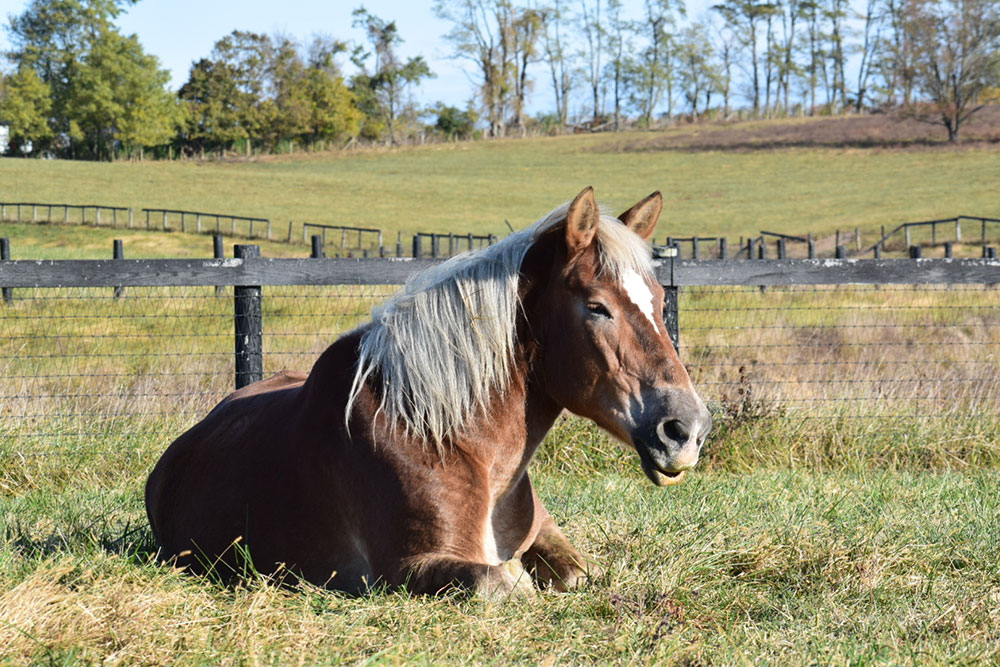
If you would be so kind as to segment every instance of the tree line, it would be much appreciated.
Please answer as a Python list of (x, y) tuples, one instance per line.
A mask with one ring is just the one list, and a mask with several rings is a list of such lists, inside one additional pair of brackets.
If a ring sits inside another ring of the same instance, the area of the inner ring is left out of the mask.
[[(397, 24), (358, 7), (352, 21), (365, 37), (356, 43), (320, 35), (304, 46), (291, 36), (234, 31), (218, 40), (211, 53), (195, 62), (177, 93), (168, 90), (169, 74), (134, 36), (122, 35), (114, 22), (133, 0), (32, 0), (22, 14), (9, 17), (8, 70), (0, 75), (0, 122), (9, 128), (12, 152), (90, 159), (141, 157), (148, 151), (172, 155), (326, 148), (357, 140), (394, 144), (434, 135), (445, 138), (498, 137), (578, 128), (616, 130), (632, 126), (654, 127), (678, 121), (878, 111), (899, 113), (943, 126), (955, 142), (965, 121), (986, 103), (997, 99), (1000, 85), (1000, 4), (993, 0), (866, 0), (864, 12), (853, 11), (847, 0), (721, 0), (700, 17), (688, 18), (682, 0), (642, 0), (640, 12), (629, 14), (621, 0), (436, 0), (432, 11), (450, 26), (445, 38), (475, 84), (465, 109), (440, 103), (420, 109), (414, 102), (414, 91), (432, 72), (423, 56), (404, 58), (398, 52), (402, 39)], [(550, 112), (530, 115), (527, 110), (540, 81), (551, 91)]]

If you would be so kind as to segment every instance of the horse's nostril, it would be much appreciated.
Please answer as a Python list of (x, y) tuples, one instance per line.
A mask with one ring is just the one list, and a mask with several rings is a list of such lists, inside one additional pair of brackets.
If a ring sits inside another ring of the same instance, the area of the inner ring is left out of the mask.
[(687, 425), (680, 420), (676, 419), (664, 421), (661, 425), (661, 434), (672, 441), (683, 443), (689, 440), (691, 433)]

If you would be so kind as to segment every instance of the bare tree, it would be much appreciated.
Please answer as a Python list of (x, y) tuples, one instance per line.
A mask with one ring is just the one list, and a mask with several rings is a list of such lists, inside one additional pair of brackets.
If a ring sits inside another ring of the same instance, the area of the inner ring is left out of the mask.
[(540, 37), (544, 60), (548, 63), (555, 100), (555, 106), (561, 127), (565, 127), (568, 121), (568, 104), (572, 86), (572, 64), (564, 41), (565, 15), (565, 8), (562, 0), (554, 0), (553, 4), (541, 10), (543, 19), (543, 28)]
[(880, 0), (867, 0), (865, 13), (862, 17), (864, 21), (863, 40), (860, 49), (861, 58), (858, 69), (858, 79), (855, 103), (855, 112), (859, 113), (862, 111), (870, 77), (875, 64), (876, 55), (881, 51), (882, 31), (884, 23), (884, 17), (880, 9)]
[(601, 0), (593, 0), (593, 4), (588, 0), (580, 0), (581, 7), (579, 17), (580, 29), (585, 39), (584, 50), (583, 54), (585, 63), (587, 80), (591, 89), (593, 118), (595, 122), (603, 113), (601, 98), (601, 90), (603, 81), (602, 70), (602, 58), (604, 54), (606, 31), (602, 22)]
[(630, 29), (630, 23), (622, 14), (623, 6), (621, 0), (608, 0), (606, 15), (608, 22), (608, 47), (609, 61), (606, 67), (606, 77), (610, 79), (613, 101), (614, 128), (617, 132), (622, 126), (622, 109), (626, 88), (626, 74), (629, 55), (631, 50)]
[(912, 0), (905, 15), (905, 30), (913, 46), (915, 83), (930, 100), (929, 104), (911, 103), (906, 111), (919, 120), (945, 126), (949, 142), (957, 142), (961, 128), (965, 121), (984, 106), (980, 98), (987, 89), (1000, 85), (1000, 8), (995, 0)]

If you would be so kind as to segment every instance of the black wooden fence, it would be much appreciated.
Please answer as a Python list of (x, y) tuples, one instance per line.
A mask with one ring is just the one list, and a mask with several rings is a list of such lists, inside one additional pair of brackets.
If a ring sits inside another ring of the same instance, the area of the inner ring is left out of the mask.
[[(260, 257), (259, 246), (236, 245), (234, 258), (159, 260), (135, 259), (22, 261), (0, 260), (0, 283), (6, 303), (12, 302), (16, 288), (110, 287), (119, 290), (128, 287), (179, 287), (232, 286), (235, 290), (234, 316), (236, 385), (241, 386), (262, 378), (262, 286), (399, 285), (414, 273), (434, 264), (438, 260), (399, 258), (375, 259), (281, 259)], [(961, 284), (992, 285), (1000, 284), (1000, 259), (894, 259), (872, 260), (842, 259), (793, 259), (758, 261), (724, 261), (663, 258), (654, 260), (657, 279), (665, 289), (664, 315), (672, 341), (680, 349), (680, 319), (678, 289), (687, 286), (756, 286), (763, 290), (771, 286), (810, 285), (938, 285)]]

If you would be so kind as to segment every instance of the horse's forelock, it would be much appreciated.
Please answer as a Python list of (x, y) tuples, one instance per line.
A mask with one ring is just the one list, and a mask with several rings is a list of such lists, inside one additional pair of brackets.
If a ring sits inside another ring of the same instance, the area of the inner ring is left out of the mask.
[[(379, 409), (393, 428), (401, 427), (412, 436), (429, 441), (439, 450), (478, 412), (485, 411), (492, 391), (502, 392), (509, 383), (514, 352), (516, 319), (519, 310), (518, 283), (521, 264), (532, 244), (543, 234), (564, 223), (569, 206), (568, 202), (527, 228), (488, 248), (459, 256), (413, 276), (401, 290), (373, 310), (373, 319), (361, 336), (358, 362), (346, 410), (348, 421), (356, 398), (369, 378), (376, 372), (382, 377)], [(643, 240), (610, 215), (602, 215), (596, 235), (601, 271), (619, 279), (630, 269), (646, 276), (652, 269), (650, 250)]]

